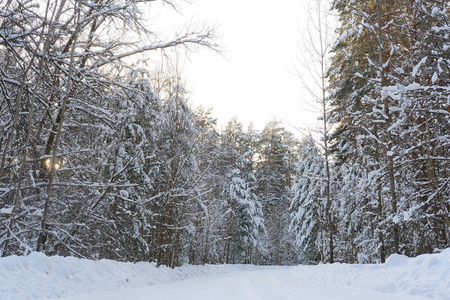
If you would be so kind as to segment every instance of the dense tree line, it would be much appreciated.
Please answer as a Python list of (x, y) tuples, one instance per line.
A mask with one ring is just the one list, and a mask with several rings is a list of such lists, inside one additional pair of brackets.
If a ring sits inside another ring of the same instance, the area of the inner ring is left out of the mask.
[[(450, 245), (450, 185), (449, 180), (450, 109), (450, 41), (449, 6), (447, 1), (401, 0), (331, 1), (339, 17), (338, 36), (332, 48), (329, 44), (324, 0), (313, 0), (316, 21), (305, 39), (309, 44), (310, 57), (304, 57), (317, 88), (307, 88), (319, 108), (322, 124), (317, 133), (309, 135), (300, 142), (276, 120), (269, 122), (262, 131), (246, 128), (235, 118), (220, 130), (209, 109), (190, 107), (184, 81), (169, 59), (157, 70), (142, 68), (144, 62), (155, 61), (154, 51), (167, 52), (174, 47), (192, 49), (199, 46), (214, 49), (213, 31), (204, 28), (198, 32), (188, 29), (171, 39), (163, 40), (151, 29), (142, 11), (153, 6), (147, 1), (9, 0), (0, 4), (0, 251), (2, 256), (40, 251), (50, 255), (72, 255), (94, 259), (107, 258), (122, 261), (151, 261), (172, 267), (184, 264), (231, 263), (280, 264), (331, 262), (381, 262), (393, 252), (412, 256), (438, 251)], [(175, 8), (177, 1), (162, 1)]]
[[(449, 106), (450, 92), (450, 14), (448, 1), (400, 0), (396, 1), (376, 0), (357, 1), (351, 0), (334, 0), (332, 6), (339, 16), (338, 37), (330, 54), (331, 64), (325, 77), (327, 83), (322, 90), (328, 94), (322, 103), (327, 105), (324, 122), (335, 127), (334, 133), (322, 135), (322, 142), (318, 143), (310, 138), (304, 141), (291, 210), (291, 227), (297, 234), (297, 244), (304, 262), (333, 261), (333, 259), (345, 262), (384, 262), (385, 257), (395, 252), (411, 256), (438, 251), (450, 246), (450, 172), (450, 110)], [(326, 172), (327, 154), (333, 157), (330, 173)], [(327, 194), (331, 195), (331, 205), (327, 206)]]
[[(86, 1), (82, 0), (42, 1), (9, 0), (1, 2), (0, 13), (0, 252), (3, 256), (41, 251), (49, 255), (74, 255), (93, 259), (106, 258), (124, 261), (152, 261), (172, 267), (187, 263), (291, 263), (296, 257), (287, 229), (290, 186), (293, 175), (293, 165), (298, 151), (296, 139), (276, 121), (270, 122), (264, 131), (244, 130), (236, 118), (220, 133), (209, 111), (202, 108), (193, 108), (188, 104), (183, 82), (175, 67), (156, 71), (142, 69), (139, 62), (155, 58), (148, 53), (179, 47), (191, 48), (197, 46), (213, 48), (213, 32), (206, 29), (196, 32), (188, 29), (171, 40), (162, 40), (151, 30), (142, 13), (149, 6), (148, 1)], [(176, 1), (162, 1), (168, 5), (176, 5)]]

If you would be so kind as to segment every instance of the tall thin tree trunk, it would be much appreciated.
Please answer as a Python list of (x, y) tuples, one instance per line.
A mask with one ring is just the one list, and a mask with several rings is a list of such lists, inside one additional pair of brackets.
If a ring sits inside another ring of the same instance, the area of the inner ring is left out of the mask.
[[(445, 239), (446, 240), (450, 239), (450, 225), (449, 212), (445, 203), (444, 202), (443, 196), (440, 190), (436, 174), (430, 156), (431, 156), (428, 152), (426, 155), (425, 164), (426, 167), (428, 180), (436, 196), (437, 201), (442, 212), (443, 216), (442, 220), (444, 225)], [(432, 148), (431, 141), (431, 129), (428, 122), (428, 118), (425, 121), (427, 133), (427, 141), (428, 147), (426, 147), (427, 151)]]
[(382, 196), (381, 189), (382, 191), (381, 183), (378, 187), (378, 198), (377, 196), (378, 205), (377, 212), (378, 210), (377, 223), (377, 227), (378, 235), (380, 246), (380, 259), (381, 263), (385, 263), (386, 255), (385, 250), (384, 237), (382, 229), (380, 228), (382, 221), (382, 214), (383, 210), (382, 203)]
[(230, 224), (228, 229), (227, 240), (226, 260), (226, 264), (230, 263), (229, 262), (230, 249), (232, 237), (232, 232), (233, 216), (233, 212), (231, 212), (230, 215)]
[(75, 12), (79, 14), (75, 17), (79, 19), (77, 21), (76, 31), (74, 34), (74, 39), (71, 48), (69, 68), (68, 81), (66, 91), (62, 96), (62, 105), (58, 115), (59, 117), (59, 121), (52, 149), (52, 154), (50, 171), (46, 197), (44, 207), (41, 223), (41, 227), (37, 243), (36, 251), (41, 251), (43, 244), (46, 231), (49, 206), (51, 200), (53, 184), (56, 170), (56, 163), (58, 158), (57, 154), (60, 140), (62, 132), (63, 125), (68, 104), (70, 95), (72, 93), (73, 83), (72, 79), (74, 66), (74, 56), (76, 44), (77, 36), (80, 30), (80, 19), (79, 11), (77, 7), (77, 1), (75, 1)]
[(328, 132), (328, 116), (327, 105), (326, 92), (327, 88), (325, 79), (326, 77), (326, 62), (328, 53), (325, 49), (324, 45), (327, 41), (323, 35), (322, 20), (322, 13), (321, 8), (319, 2), (318, 13), (318, 28), (320, 48), (321, 86), (322, 93), (321, 97), (323, 125), (324, 153), (325, 157), (326, 177), (326, 185), (327, 209), (326, 209), (328, 225), (329, 237), (329, 249), (330, 253), (329, 262), (334, 264), (334, 227), (332, 218), (331, 207), (331, 180), (330, 165), (329, 152), (328, 141), (329, 137)]
[[(398, 204), (397, 201), (397, 197), (395, 185), (394, 162), (392, 150), (393, 149), (392, 145), (393, 143), (392, 136), (390, 130), (390, 126), (391, 120), (389, 106), (389, 97), (383, 98), (384, 112), (387, 118), (385, 127), (387, 132), (386, 133), (386, 153), (388, 161), (389, 185), (390, 194), (391, 198), (392, 212), (394, 217), (393, 232), (394, 236), (394, 241), (393, 245), (395, 253), (399, 253), (399, 245), (400, 241), (399, 234), (399, 226), (397, 216), (398, 213), (397, 208)], [(384, 54), (384, 42), (382, 30), (381, 5), (382, 0), (377, 0), (378, 37), (379, 49), (379, 62), (381, 85), (381, 89), (387, 85), (386, 78), (386, 70)]]

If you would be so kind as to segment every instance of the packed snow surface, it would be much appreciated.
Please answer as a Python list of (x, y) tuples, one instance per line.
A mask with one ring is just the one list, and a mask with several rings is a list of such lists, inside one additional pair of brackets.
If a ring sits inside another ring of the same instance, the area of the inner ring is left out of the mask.
[(47, 257), (40, 253), (33, 253), (26, 257), (12, 256), (0, 259), (0, 300), (48, 299), (85, 300), (104, 300), (124, 299), (128, 300), (169, 299), (262, 299), (359, 300), (404, 300), (437, 299), (450, 300), (450, 248), (439, 254), (423, 255), (416, 258), (409, 258), (399, 255), (391, 255), (384, 265), (367, 265), (327, 264), (315, 266), (280, 267), (267, 267), (243, 265), (228, 265), (184, 266), (174, 269), (163, 267), (158, 268), (152, 263), (123, 263), (107, 260), (93, 261), (68, 257)]

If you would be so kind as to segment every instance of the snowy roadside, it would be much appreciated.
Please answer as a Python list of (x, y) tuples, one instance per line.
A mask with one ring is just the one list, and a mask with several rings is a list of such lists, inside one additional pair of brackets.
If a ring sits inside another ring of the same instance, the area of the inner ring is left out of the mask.
[(290, 278), (294, 279), (303, 284), (308, 282), (312, 285), (319, 282), (321, 285), (340, 286), (377, 291), (389, 294), (402, 294), (417, 295), (435, 299), (450, 300), (450, 248), (439, 254), (423, 255), (416, 258), (409, 258), (398, 255), (390, 256), (385, 265), (353, 265), (341, 264), (310, 266), (300, 266), (289, 269), (277, 267), (264, 267), (245, 265), (218, 265), (192, 266), (188, 265), (173, 269), (162, 267), (157, 268), (154, 263), (121, 263), (109, 260), (92, 261), (70, 257), (47, 257), (40, 253), (33, 253), (26, 257), (12, 256), (0, 259), (0, 300), (52, 299), (79, 294), (87, 294), (102, 291), (111, 291), (171, 283), (189, 278), (234, 272), (274, 269), (279, 269)]
[(410, 258), (400, 255), (391, 255), (383, 265), (361, 265), (341, 264), (309, 266), (299, 266), (292, 269), (290, 273), (294, 277), (300, 280), (304, 281), (326, 283), (368, 289), (392, 294), (401, 293), (422, 296), (434, 299), (450, 300), (450, 247), (439, 254), (429, 254), (421, 255), (415, 258)]
[(106, 291), (176, 282), (192, 277), (219, 274), (237, 271), (245, 271), (270, 268), (247, 265), (212, 265), (198, 266), (186, 265), (173, 269), (164, 266), (156, 267), (155, 263), (140, 262), (136, 263), (123, 263), (110, 260), (103, 260), (95, 261), (70, 257), (62, 257), (58, 256), (48, 257), (41, 253), (34, 252), (27, 256), (11, 256), (0, 259), (0, 300), (28, 300), (51, 299), (83, 293), (88, 293), (98, 291)]

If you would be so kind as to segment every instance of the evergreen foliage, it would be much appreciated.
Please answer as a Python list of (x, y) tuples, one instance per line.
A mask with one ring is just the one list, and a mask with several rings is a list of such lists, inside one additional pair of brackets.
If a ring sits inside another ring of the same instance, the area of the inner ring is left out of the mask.
[[(159, 71), (138, 69), (141, 61), (150, 62), (149, 53), (192, 45), (212, 48), (213, 31), (189, 31), (165, 42), (146, 27), (139, 5), (152, 5), (145, 1), (38, 1), (43, 7), (26, 0), (9, 0), (0, 4), (0, 254), (4, 256), (39, 251), (48, 254), (125, 261), (152, 261), (172, 268), (183, 264), (228, 263), (281, 264), (331, 262), (366, 263), (383, 262), (389, 254), (398, 253), (412, 256), (440, 251), (450, 245), (450, 107), (450, 9), (448, 1), (400, 0), (334, 0), (332, 5), (339, 17), (338, 37), (331, 53), (319, 50), (316, 61), (321, 61), (320, 94), (314, 98), (320, 105), (323, 124), (317, 141), (310, 135), (300, 142), (277, 120), (270, 121), (260, 133), (251, 126), (247, 129), (234, 117), (221, 133), (209, 109), (191, 107), (185, 87), (177, 68), (172, 66)], [(330, 54), (331, 66), (325, 76), (325, 60)]]
[[(335, 226), (335, 255), (337, 261), (366, 263), (383, 262), (389, 254), (398, 253), (412, 256), (439, 251), (450, 245), (449, 225), (450, 193), (448, 177), (449, 163), (449, 130), (450, 120), (448, 79), (449, 7), (448, 1), (402, 1), (371, 0), (365, 1), (335, 0), (332, 5), (339, 17), (338, 36), (333, 51), (328, 76), (328, 95), (332, 108), (330, 121), (336, 128), (331, 137), (333, 159), (332, 172), (334, 185), (332, 210)], [(292, 229), (297, 232), (297, 242), (303, 251), (303, 259), (309, 261), (321, 249), (320, 245), (312, 246), (317, 237), (317, 226), (313, 217), (306, 217), (307, 211), (312, 215), (317, 186), (306, 181), (310, 172), (305, 168), (312, 163), (312, 158), (302, 156), (298, 173), (298, 183), (294, 189), (297, 193), (292, 202)]]

